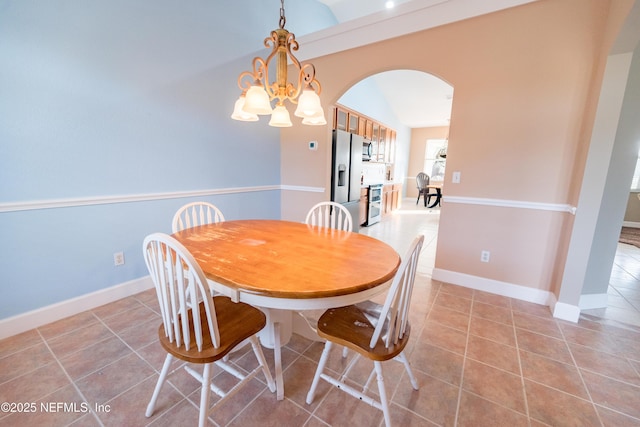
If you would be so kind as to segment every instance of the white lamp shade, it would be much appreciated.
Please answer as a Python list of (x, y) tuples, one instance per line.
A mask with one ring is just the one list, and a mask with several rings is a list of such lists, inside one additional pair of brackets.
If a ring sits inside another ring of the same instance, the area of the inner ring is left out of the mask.
[(303, 118), (302, 123), (302, 124), (309, 125), (326, 125), (327, 123), (324, 115), (324, 111), (322, 113), (315, 116)]
[(242, 108), (244, 112), (261, 115), (267, 115), (272, 113), (269, 97), (267, 93), (263, 87), (258, 85), (252, 85), (247, 92), (245, 102)]
[(241, 109), (245, 103), (245, 96), (241, 95), (236, 101), (234, 106), (234, 110), (230, 118), (237, 120), (242, 121), (258, 121), (259, 119), (256, 114), (246, 112)]
[(279, 127), (291, 127), (292, 123), (290, 119), (290, 116), (288, 111), (284, 105), (277, 105), (273, 111), (271, 117), (269, 124), (270, 126)]
[(316, 116), (323, 112), (322, 109), (319, 96), (316, 93), (311, 87), (306, 87), (302, 92), (298, 100), (298, 105), (294, 114), (295, 116), (300, 117), (309, 117)]

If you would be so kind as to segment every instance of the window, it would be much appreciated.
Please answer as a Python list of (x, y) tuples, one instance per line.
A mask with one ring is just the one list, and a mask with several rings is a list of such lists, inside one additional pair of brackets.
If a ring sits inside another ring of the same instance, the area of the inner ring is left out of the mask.
[(444, 181), (444, 177), (446, 161), (447, 139), (428, 139), (426, 143), (424, 165), (423, 171), (430, 176), (430, 181)]
[(636, 163), (635, 169), (632, 180), (631, 186), (631, 190), (634, 191), (640, 191), (640, 153)]

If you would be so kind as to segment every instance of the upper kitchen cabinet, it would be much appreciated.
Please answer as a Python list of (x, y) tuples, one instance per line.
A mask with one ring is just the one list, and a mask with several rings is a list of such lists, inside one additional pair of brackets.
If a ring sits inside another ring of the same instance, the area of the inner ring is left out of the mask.
[(336, 106), (334, 109), (334, 129), (344, 130), (351, 133), (363, 136), (367, 140), (371, 141), (372, 147), (371, 161), (376, 162), (393, 163), (395, 160), (395, 131), (372, 119), (342, 106)]
[(387, 158), (386, 162), (389, 163), (395, 163), (395, 159), (396, 137), (396, 132), (393, 130), (389, 129), (387, 136)]
[(360, 119), (359, 116), (353, 113), (349, 113), (348, 116), (348, 120), (349, 126), (348, 131), (349, 133), (358, 134), (359, 127), (359, 123)]
[(348, 112), (338, 108), (334, 108), (334, 124), (333, 128), (339, 130), (347, 131), (348, 127)]
[(359, 131), (361, 127), (361, 121), (359, 115), (354, 112), (339, 108), (334, 108), (334, 129), (346, 131), (350, 133), (357, 134), (361, 134)]
[(372, 141), (375, 144), (377, 144), (379, 139), (379, 135), (380, 127), (379, 123), (374, 122), (373, 124)]
[(369, 172), (362, 172), (365, 185), (361, 188), (359, 210), (359, 221), (361, 225), (366, 225), (368, 216), (368, 186), (372, 184), (382, 184), (381, 204), (380, 211), (382, 215), (387, 215), (399, 207), (402, 191), (402, 185), (394, 182), (393, 172), (395, 159), (396, 137), (396, 131), (360, 113), (339, 105), (333, 108), (333, 125), (334, 129), (345, 131), (362, 137), (371, 143), (370, 161), (365, 162), (367, 166), (362, 167)]
[(378, 148), (378, 162), (388, 162), (387, 149), (387, 129), (381, 125), (379, 129)]
[(365, 137), (365, 139), (370, 140), (372, 139), (373, 127), (373, 122), (372, 120), (365, 117), (360, 117), (359, 123), (358, 130), (357, 134)]

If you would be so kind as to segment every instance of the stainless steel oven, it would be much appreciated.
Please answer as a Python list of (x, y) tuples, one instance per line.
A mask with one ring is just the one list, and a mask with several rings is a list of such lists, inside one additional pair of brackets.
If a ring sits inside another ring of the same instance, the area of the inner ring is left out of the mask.
[(369, 202), (367, 218), (367, 224), (368, 226), (376, 223), (380, 221), (382, 212), (382, 184), (378, 184), (374, 185), (370, 185), (368, 191), (368, 198)]

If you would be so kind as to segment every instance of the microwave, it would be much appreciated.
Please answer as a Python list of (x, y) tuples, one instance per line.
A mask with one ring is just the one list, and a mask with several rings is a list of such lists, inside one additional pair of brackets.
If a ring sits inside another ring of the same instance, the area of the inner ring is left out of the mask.
[(371, 160), (372, 152), (372, 143), (368, 141), (364, 141), (363, 143), (363, 147), (362, 160), (365, 161), (369, 161)]

